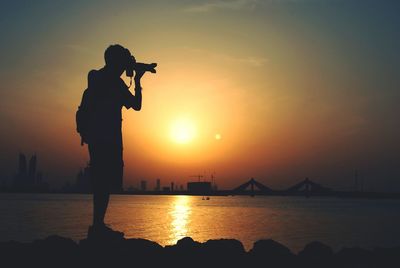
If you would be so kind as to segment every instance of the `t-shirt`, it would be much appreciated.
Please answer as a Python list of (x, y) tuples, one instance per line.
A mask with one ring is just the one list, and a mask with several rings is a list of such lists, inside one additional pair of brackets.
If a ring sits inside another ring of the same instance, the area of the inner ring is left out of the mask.
[(122, 115), (121, 110), (123, 106), (130, 108), (132, 103), (132, 99), (135, 98), (121, 78), (113, 76), (103, 69), (98, 70), (91, 70), (88, 75), (88, 88), (85, 93), (84, 97), (88, 103), (89, 109), (89, 126), (90, 132), (89, 137), (89, 143), (111, 143), (122, 147), (122, 134), (121, 129)]

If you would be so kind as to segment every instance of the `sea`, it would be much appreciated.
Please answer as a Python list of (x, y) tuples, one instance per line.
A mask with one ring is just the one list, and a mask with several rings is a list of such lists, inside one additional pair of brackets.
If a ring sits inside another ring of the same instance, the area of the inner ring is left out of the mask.
[[(125, 238), (142, 238), (154, 241), (164, 246), (174, 244), (181, 238), (188, 236), (199, 242), (203, 242), (212, 239), (228, 238), (240, 240), (248, 251), (255, 241), (262, 239), (272, 239), (283, 244), (296, 253), (303, 249), (306, 244), (313, 241), (320, 241), (330, 246), (335, 250), (345, 247), (360, 247), (367, 248), (400, 246), (400, 199), (355, 199), (347, 198), (315, 197), (239, 196), (211, 196), (208, 201), (201, 196), (171, 195), (112, 195), (105, 221), (114, 229), (125, 232)], [(0, 198), (0, 241), (12, 240), (26, 242), (44, 238), (50, 235), (60, 235), (77, 241), (86, 238), (88, 227), (91, 223), (92, 211), (92, 196), (83, 194), (17, 194), (1, 193)]]

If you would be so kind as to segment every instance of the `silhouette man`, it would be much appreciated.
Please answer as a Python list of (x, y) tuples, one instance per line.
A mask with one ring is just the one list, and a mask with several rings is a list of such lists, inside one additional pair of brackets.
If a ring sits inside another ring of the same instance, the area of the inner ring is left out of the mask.
[(106, 50), (104, 55), (105, 61), (105, 66), (99, 70), (91, 70), (88, 75), (88, 87), (84, 92), (80, 109), (85, 111), (84, 122), (85, 131), (81, 131), (82, 143), (87, 143), (90, 157), (90, 174), (93, 193), (93, 224), (89, 227), (88, 234), (88, 238), (96, 238), (100, 237), (108, 239), (123, 237), (124, 233), (113, 230), (104, 223), (105, 216), (109, 201), (110, 193), (117, 193), (122, 191), (123, 166), (123, 150), (121, 126), (122, 120), (121, 110), (124, 105), (127, 109), (132, 108), (137, 111), (141, 111), (142, 101), (142, 95), (141, 78), (146, 70), (135, 70), (134, 84), (135, 95), (131, 93), (128, 87), (120, 77), (130, 63), (135, 60), (129, 50), (119, 45), (111, 45)]

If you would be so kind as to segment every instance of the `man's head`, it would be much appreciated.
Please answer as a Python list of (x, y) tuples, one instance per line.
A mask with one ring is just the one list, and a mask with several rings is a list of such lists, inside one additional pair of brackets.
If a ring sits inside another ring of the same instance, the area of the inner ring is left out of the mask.
[(110, 45), (105, 51), (104, 55), (105, 61), (107, 68), (108, 68), (114, 72), (119, 75), (121, 75), (126, 68), (128, 64), (128, 63), (132, 58), (132, 56), (129, 50), (125, 48), (120, 45), (116, 44), (117, 45)]

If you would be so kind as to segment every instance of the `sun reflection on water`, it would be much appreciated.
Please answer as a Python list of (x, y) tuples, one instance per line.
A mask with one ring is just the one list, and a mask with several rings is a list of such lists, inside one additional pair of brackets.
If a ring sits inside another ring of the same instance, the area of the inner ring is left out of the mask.
[(190, 198), (187, 196), (176, 196), (173, 203), (173, 207), (170, 213), (171, 219), (172, 217), (170, 232), (170, 239), (169, 244), (174, 244), (180, 239), (188, 235), (189, 228), (188, 230), (189, 217), (191, 213)]

